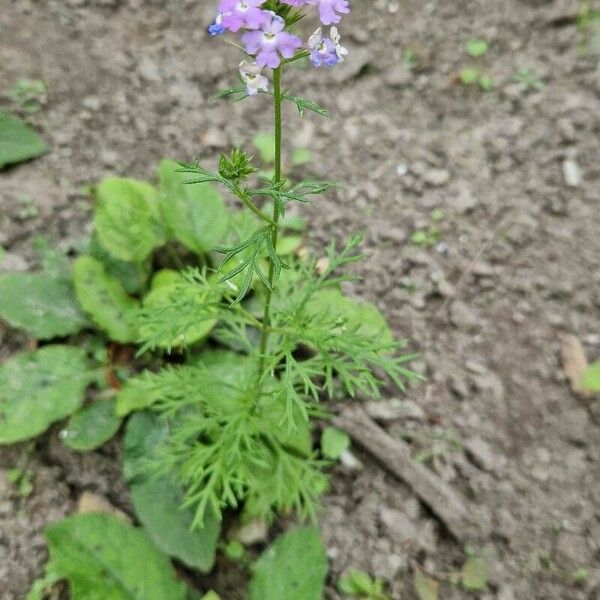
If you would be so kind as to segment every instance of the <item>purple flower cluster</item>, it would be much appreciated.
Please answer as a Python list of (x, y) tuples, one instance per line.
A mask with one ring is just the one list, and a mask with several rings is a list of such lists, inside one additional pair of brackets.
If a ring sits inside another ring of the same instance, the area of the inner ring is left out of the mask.
[[(220, 0), (215, 20), (208, 29), (209, 33), (214, 36), (222, 34), (228, 31), (236, 33), (242, 30), (241, 40), (248, 55), (254, 57), (254, 63), (250, 64), (244, 60), (240, 66), (240, 74), (247, 88), (248, 94), (252, 95), (268, 89), (268, 81), (262, 73), (262, 68), (267, 67), (273, 69), (280, 66), (282, 59), (289, 59), (295, 56), (298, 50), (304, 49), (315, 67), (332, 66), (342, 61), (348, 52), (340, 43), (340, 37), (336, 26), (330, 28), (329, 36), (325, 35), (320, 26), (310, 37), (306, 45), (300, 37), (289, 32), (284, 18), (272, 11), (261, 8), (268, 0)], [(341, 21), (341, 16), (350, 12), (349, 0), (278, 0), (281, 4), (296, 7), (317, 6), (322, 25), (336, 25)]]

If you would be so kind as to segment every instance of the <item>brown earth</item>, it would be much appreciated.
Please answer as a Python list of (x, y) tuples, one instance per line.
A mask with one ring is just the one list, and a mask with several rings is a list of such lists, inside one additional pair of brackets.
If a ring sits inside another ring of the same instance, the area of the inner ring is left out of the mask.
[[(335, 115), (328, 121), (286, 113), (288, 142), (314, 150), (307, 174), (344, 181), (342, 191), (303, 212), (311, 224), (310, 244), (317, 250), (331, 238), (366, 230), (365, 261), (353, 293), (378, 304), (399, 336), (409, 338), (422, 357), (416, 364), (430, 382), (407, 393), (411, 417), (388, 422), (390, 434), (412, 438), (415, 449), (435, 454), (433, 466), (447, 484), (473, 501), (488, 517), (493, 531), (480, 550), (489, 558), (492, 574), (488, 589), (478, 597), (488, 600), (600, 599), (600, 402), (575, 397), (566, 383), (559, 360), (560, 334), (573, 332), (582, 342), (590, 358), (600, 358), (600, 65), (590, 36), (577, 28), (578, 2), (531, 0), (399, 0), (357, 1), (342, 30), (352, 54), (336, 71), (295, 71), (286, 83), (301, 95), (315, 97)], [(80, 187), (111, 173), (150, 179), (160, 158), (189, 159), (198, 155), (210, 161), (231, 144), (246, 144), (254, 132), (270, 130), (270, 110), (261, 99), (235, 104), (209, 102), (210, 95), (233, 82), (236, 51), (204, 34), (215, 3), (190, 0), (0, 0), (0, 92), (22, 77), (41, 78), (49, 85), (47, 103), (31, 118), (43, 131), (53, 150), (39, 160), (0, 175), (0, 243), (7, 251), (0, 270), (24, 270), (37, 266), (32, 240), (42, 233), (66, 249), (74, 248), (89, 229), (90, 203)], [(331, 559), (331, 583), (348, 567), (362, 568), (388, 579), (392, 598), (413, 599), (412, 574), (416, 563), (445, 581), (464, 564), (464, 552), (407, 488), (356, 448), (365, 468), (358, 473), (336, 467), (331, 491), (325, 499), (321, 525)], [(82, 490), (92, 490), (128, 510), (127, 492), (120, 478), (117, 442), (91, 455), (77, 456), (60, 448), (55, 430), (38, 442), (29, 464), (34, 476), (34, 492), (27, 500), (17, 497), (0, 469), (0, 598), (21, 599), (45, 562), (43, 526), (70, 512)], [(478, 63), (494, 80), (491, 92), (458, 84), (457, 74), (472, 63), (464, 48), (470, 38), (488, 39), (491, 50)], [(443, 209), (439, 239), (428, 249), (410, 243), (412, 232), (429, 227), (435, 209)], [(222, 567), (212, 581), (225, 600), (241, 598), (238, 573)], [(23, 337), (0, 332), (0, 359), (28, 343)], [(513, 80), (518, 68), (529, 68), (544, 85), (537, 90)], [(22, 448), (0, 450), (0, 466), (7, 469), (18, 461)], [(439, 596), (445, 600), (472, 596), (445, 582)], [(590, 573), (586, 581), (575, 586), (570, 575), (582, 567)], [(407, 49), (417, 58), (412, 71), (405, 66)], [(33, 216), (23, 217), (23, 205), (34, 205)]]

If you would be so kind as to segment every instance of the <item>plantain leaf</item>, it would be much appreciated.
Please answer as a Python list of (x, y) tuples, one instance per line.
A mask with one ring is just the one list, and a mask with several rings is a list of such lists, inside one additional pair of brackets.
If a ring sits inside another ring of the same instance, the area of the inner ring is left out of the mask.
[(78, 332), (89, 323), (79, 307), (72, 284), (69, 280), (53, 274), (43, 273), (9, 273), (0, 275), (0, 317), (14, 327), (23, 329), (37, 339), (44, 340), (70, 335)]
[(161, 212), (173, 236), (190, 250), (197, 253), (204, 253), (213, 249), (221, 240), (227, 228), (229, 216), (223, 200), (219, 192), (209, 182), (198, 184), (186, 184), (190, 177), (176, 171), (181, 168), (178, 163), (168, 160), (163, 160), (159, 167), (160, 193), (160, 206)]
[(137, 413), (128, 422), (125, 437), (124, 473), (130, 487), (131, 498), (138, 518), (158, 548), (170, 556), (177, 558), (190, 567), (206, 572), (210, 571), (214, 564), (217, 542), (220, 531), (220, 521), (207, 510), (202, 528), (191, 529), (195, 513), (190, 509), (182, 508), (184, 492), (177, 480), (171, 475), (157, 476), (148, 469), (149, 462), (156, 458), (160, 444), (168, 434), (167, 424), (154, 414), (146, 413)]
[(327, 569), (327, 560), (326, 553), (318, 532), (315, 528), (296, 528), (279, 537), (272, 546), (265, 551), (254, 566), (254, 574), (250, 586), (249, 600), (322, 600)]
[(161, 223), (157, 192), (150, 184), (132, 179), (110, 177), (103, 180), (97, 188), (97, 204), (94, 223), (98, 238), (103, 247), (115, 258), (129, 262), (140, 262), (145, 260), (155, 248), (163, 244), (166, 239)]
[(81, 256), (75, 262), (73, 270), (75, 288), (78, 300), (83, 308), (93, 321), (102, 329), (107, 332), (111, 339), (122, 343), (135, 342), (138, 338), (134, 315), (139, 304), (127, 294), (118, 280), (107, 273), (101, 263), (90, 256)]
[(145, 290), (152, 271), (152, 264), (150, 259), (140, 262), (128, 262), (120, 260), (112, 256), (99, 242), (96, 233), (91, 238), (89, 249), (89, 254), (100, 261), (108, 274), (113, 276), (120, 281), (127, 293), (132, 294), (137, 294)]
[(185, 585), (176, 579), (173, 569), (168, 559), (158, 551), (143, 530), (129, 526), (115, 516), (103, 514), (78, 514), (49, 526), (46, 531), (53, 570), (69, 582), (71, 600), (185, 600), (188, 594)]
[(122, 421), (115, 413), (116, 401), (112, 399), (95, 401), (72, 415), (66, 427), (61, 433), (61, 437), (66, 445), (77, 451), (89, 451), (99, 448), (116, 434)]
[(366, 302), (360, 302), (346, 296), (337, 288), (322, 289), (312, 296), (309, 307), (311, 313), (318, 314), (325, 312), (339, 316), (344, 322), (344, 326), (354, 328), (363, 333), (371, 335), (380, 335), (384, 342), (393, 342), (393, 336), (382, 313), (373, 304)]
[(46, 152), (47, 148), (45, 144), (35, 132), (18, 118), (12, 116), (4, 111), (0, 111), (0, 168), (10, 164), (14, 164), (38, 157)]
[(5, 362), (0, 368), (0, 444), (8, 444), (32, 438), (43, 432), (54, 422), (66, 417), (77, 409), (84, 400), (84, 393), (90, 378), (86, 354), (82, 349), (69, 346), (49, 345), (35, 351), (19, 354)]

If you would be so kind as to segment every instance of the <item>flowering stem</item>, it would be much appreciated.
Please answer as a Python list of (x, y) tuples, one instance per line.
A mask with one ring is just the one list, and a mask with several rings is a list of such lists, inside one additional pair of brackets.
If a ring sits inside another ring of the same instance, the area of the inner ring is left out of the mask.
[[(281, 84), (282, 72), (282, 65), (273, 70), (274, 125), (275, 133), (275, 169), (274, 182), (278, 184), (281, 180), (281, 156), (282, 134), (282, 88)], [(266, 290), (266, 295), (262, 325), (260, 348), (259, 371), (259, 377), (262, 378), (269, 333), (270, 329), (270, 313), (275, 270), (275, 266), (271, 259), (268, 273), (269, 289)], [(278, 224), (280, 216), (278, 203), (274, 202), (273, 213), (272, 240), (273, 248), (277, 249), (278, 233)]]

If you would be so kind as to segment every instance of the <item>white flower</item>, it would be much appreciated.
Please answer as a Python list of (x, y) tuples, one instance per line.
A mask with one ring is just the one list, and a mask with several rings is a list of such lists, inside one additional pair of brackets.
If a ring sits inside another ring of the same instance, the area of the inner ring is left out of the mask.
[(349, 54), (348, 50), (343, 46), (340, 43), (341, 38), (339, 33), (337, 27), (332, 27), (330, 31), (330, 37), (335, 47), (336, 55), (341, 63), (344, 59), (343, 57)]
[(240, 75), (246, 87), (248, 95), (251, 96), (255, 95), (260, 91), (267, 92), (268, 90), (269, 82), (266, 76), (262, 75), (262, 68), (255, 64), (242, 61), (239, 66)]

